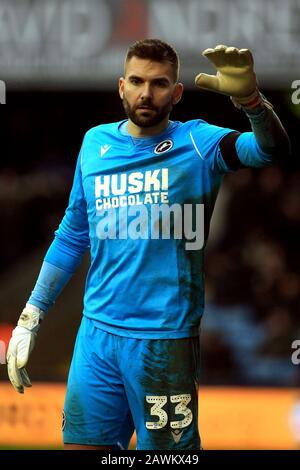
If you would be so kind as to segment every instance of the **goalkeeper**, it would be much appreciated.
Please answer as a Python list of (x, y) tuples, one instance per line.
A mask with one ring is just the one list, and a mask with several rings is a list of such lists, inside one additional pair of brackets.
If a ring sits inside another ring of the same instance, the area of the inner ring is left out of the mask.
[[(198, 74), (195, 80), (197, 87), (230, 96), (234, 104), (248, 116), (252, 131), (241, 133), (233, 129), (218, 127), (199, 119), (183, 122), (169, 120), (171, 109), (182, 99), (183, 85), (178, 81), (179, 63), (177, 52), (169, 45), (157, 39), (147, 39), (135, 42), (129, 49), (125, 58), (124, 75), (119, 81), (119, 93), (128, 119), (119, 122), (97, 126), (86, 133), (79, 155), (68, 207), (46, 256), (34, 289), (13, 332), (7, 356), (9, 378), (16, 391), (22, 393), (31, 383), (25, 368), (34, 345), (41, 321), (78, 266), (84, 252), (90, 249), (91, 261), (86, 283), (82, 321), (78, 332), (69, 374), (64, 409), (63, 439), (66, 449), (105, 449), (126, 448), (135, 428), (138, 449), (199, 449), (201, 445), (198, 427), (199, 327), (204, 308), (203, 247), (194, 250), (186, 241), (187, 235), (151, 238), (150, 224), (159, 226), (161, 219), (150, 220), (148, 229), (136, 222), (137, 230), (124, 236), (124, 227), (129, 220), (122, 216), (127, 196), (141, 194), (140, 200), (149, 213), (153, 202), (148, 196), (153, 191), (160, 194), (163, 208), (194, 206), (204, 205), (205, 242), (214, 205), (223, 176), (240, 168), (272, 165), (289, 154), (289, 139), (272, 106), (259, 91), (250, 50), (220, 45), (202, 53), (216, 67), (216, 75)], [(108, 210), (99, 210), (95, 203), (103, 198), (113, 198), (116, 205)], [(129, 216), (138, 215), (142, 208), (131, 206)]]

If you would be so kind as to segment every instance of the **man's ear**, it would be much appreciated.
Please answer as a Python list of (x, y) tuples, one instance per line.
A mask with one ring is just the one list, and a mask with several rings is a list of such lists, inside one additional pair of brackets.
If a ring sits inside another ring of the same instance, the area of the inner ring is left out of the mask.
[(175, 85), (175, 89), (173, 95), (173, 103), (174, 105), (178, 103), (181, 99), (183, 93), (184, 87), (182, 83), (178, 83)]
[(122, 100), (123, 100), (124, 90), (124, 81), (125, 81), (123, 77), (120, 77), (119, 80), (119, 94)]

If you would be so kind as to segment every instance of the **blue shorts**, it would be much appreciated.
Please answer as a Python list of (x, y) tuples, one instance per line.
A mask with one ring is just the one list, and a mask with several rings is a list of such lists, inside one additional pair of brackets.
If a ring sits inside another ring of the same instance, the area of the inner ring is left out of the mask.
[(137, 437), (137, 449), (150, 450), (173, 450), (200, 449), (200, 439), (198, 429), (199, 338), (163, 339), (137, 339), (117, 336), (97, 328), (92, 320), (84, 317), (78, 332), (69, 374), (64, 410), (63, 443), (109, 446), (126, 449), (135, 429)]

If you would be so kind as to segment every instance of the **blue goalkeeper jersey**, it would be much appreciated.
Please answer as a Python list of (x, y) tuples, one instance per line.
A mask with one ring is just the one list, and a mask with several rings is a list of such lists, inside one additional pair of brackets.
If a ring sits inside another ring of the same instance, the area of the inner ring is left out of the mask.
[[(62, 252), (81, 254), (90, 248), (91, 260), (86, 282), (84, 298), (84, 315), (92, 319), (99, 328), (118, 335), (139, 338), (177, 338), (197, 335), (204, 306), (203, 252), (209, 229), (210, 220), (222, 178), (229, 169), (222, 156), (219, 144), (225, 135), (236, 132), (231, 129), (217, 127), (199, 119), (186, 122), (171, 122), (165, 132), (153, 137), (135, 138), (121, 131), (125, 121), (97, 126), (88, 131), (84, 139), (78, 160), (68, 208), (56, 234), (56, 242), (60, 247), (60, 259), (56, 255), (54, 248), (50, 249), (45, 260), (65, 270)], [(246, 138), (253, 138), (253, 133), (243, 133), (244, 141), (239, 138), (241, 147), (249, 145)], [(268, 163), (268, 155), (261, 154), (258, 158), (258, 166)]]

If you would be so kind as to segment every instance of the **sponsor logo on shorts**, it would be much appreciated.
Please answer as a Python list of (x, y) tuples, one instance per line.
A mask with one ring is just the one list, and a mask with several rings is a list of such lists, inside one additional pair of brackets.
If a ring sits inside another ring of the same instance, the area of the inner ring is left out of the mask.
[(178, 444), (181, 438), (183, 431), (179, 429), (173, 429), (175, 430), (171, 430), (172, 436), (174, 440), (175, 443)]

